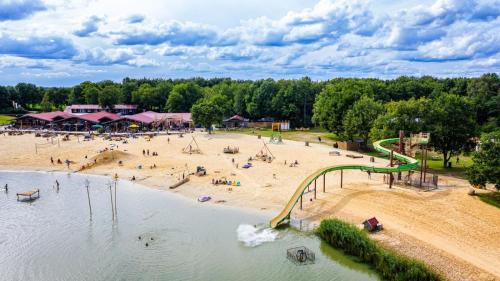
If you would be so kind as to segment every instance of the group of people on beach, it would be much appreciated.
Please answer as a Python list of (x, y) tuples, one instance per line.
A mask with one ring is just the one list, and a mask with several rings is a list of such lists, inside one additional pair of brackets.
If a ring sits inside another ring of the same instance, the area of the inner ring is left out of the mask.
[[(144, 148), (142, 151), (143, 156), (150, 156), (150, 152), (149, 149), (145, 150)], [(151, 156), (158, 156), (158, 152), (153, 152), (152, 151)]]
[[(71, 161), (67, 159), (66, 158), (65, 163), (69, 169), (71, 162)], [(54, 164), (54, 158), (51, 156), (50, 158), (51, 164)], [(57, 159), (57, 164), (62, 164), (62, 162), (60, 158)]]
[[(289, 166), (290, 167), (296, 167), (299, 163), (296, 159), (295, 161), (290, 163)], [(287, 161), (285, 159), (284, 163), (285, 167), (287, 165)]]

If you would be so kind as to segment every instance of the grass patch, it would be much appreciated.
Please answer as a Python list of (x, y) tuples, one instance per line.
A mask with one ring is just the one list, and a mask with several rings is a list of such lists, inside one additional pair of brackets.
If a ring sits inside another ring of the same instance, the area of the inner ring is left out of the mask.
[(330, 219), (322, 221), (316, 232), (321, 238), (334, 247), (342, 250), (347, 254), (357, 257), (363, 262), (369, 264), (386, 280), (406, 280), (410, 281), (415, 280), (421, 281), (442, 280), (440, 276), (423, 263), (414, 259), (402, 256), (386, 250), (381, 247), (373, 240), (368, 235), (365, 231), (359, 230), (356, 226), (349, 224), (337, 219)]
[[(311, 143), (319, 143), (319, 138), (321, 138), (321, 143), (331, 145), (339, 138), (334, 134), (320, 128), (312, 128), (306, 131), (294, 130), (287, 131), (281, 132), (281, 137), (286, 140), (301, 141), (307, 141)], [(243, 128), (239, 129), (235, 129), (226, 131), (222, 129), (214, 132), (219, 133), (228, 133), (226, 132), (244, 134), (258, 136), (256, 135), (260, 135), (265, 138), (269, 138), (273, 133), (272, 129), (268, 128), (262, 129)]]
[(15, 117), (7, 115), (0, 115), (0, 125), (7, 125), (11, 123), (15, 118)]
[[(446, 174), (459, 177), (464, 177), (466, 168), (473, 164), (472, 157), (467, 155), (463, 154), (459, 156), (459, 163), (456, 162), (456, 157), (452, 157), (450, 161), (452, 164), (452, 168), (447, 168), (443, 167), (443, 160), (442, 155), (434, 152), (429, 152), (429, 154), (427, 162), (429, 169), (439, 174)], [(419, 160), (421, 159), (420, 152), (417, 152), (415, 158)]]
[(500, 208), (500, 192), (490, 192), (486, 193), (476, 193), (476, 194), (480, 199), (482, 201), (486, 203), (494, 206), (498, 208)]

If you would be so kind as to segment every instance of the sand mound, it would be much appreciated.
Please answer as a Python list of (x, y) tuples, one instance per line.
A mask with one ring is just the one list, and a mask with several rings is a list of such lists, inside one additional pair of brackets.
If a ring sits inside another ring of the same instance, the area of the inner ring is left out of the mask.
[(132, 155), (126, 152), (115, 150), (107, 150), (91, 157), (83, 164), (79, 170), (80, 171), (94, 167), (104, 165), (111, 163), (117, 163), (124, 160), (129, 159), (133, 156)]

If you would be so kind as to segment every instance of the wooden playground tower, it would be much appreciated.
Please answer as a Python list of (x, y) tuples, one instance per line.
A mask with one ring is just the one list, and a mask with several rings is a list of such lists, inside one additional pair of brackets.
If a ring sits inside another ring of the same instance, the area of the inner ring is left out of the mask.
[(278, 121), (272, 123), (272, 134), (270, 138), (270, 143), (280, 144), (282, 143), (282, 139), (281, 132), (290, 130), (290, 122), (288, 121)]

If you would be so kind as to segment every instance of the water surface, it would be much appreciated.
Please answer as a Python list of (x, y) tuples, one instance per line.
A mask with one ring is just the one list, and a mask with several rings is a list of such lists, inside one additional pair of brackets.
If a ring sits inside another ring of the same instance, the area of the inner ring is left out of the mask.
[[(75, 174), (26, 172), (0, 172), (0, 186), (9, 185), (9, 193), (0, 192), (0, 280), (217, 280), (378, 280), (377, 275), (366, 266), (357, 263), (322, 242), (316, 236), (289, 229), (278, 231), (276, 240), (251, 248), (238, 240), (237, 228), (243, 224), (265, 226), (269, 220), (268, 216), (237, 209), (193, 202), (171, 193), (145, 188), (131, 182), (119, 181), (117, 196), (117, 219), (113, 222), (109, 190), (107, 186), (108, 178)], [(286, 259), (286, 248), (305, 245), (316, 253), (316, 261), (313, 265), (297, 266)], [(16, 192), (40, 188), (41, 198), (31, 203), (17, 202)], [(86, 189), (84, 184), (86, 178), (90, 183), (90, 193), (93, 215), (90, 221)], [(56, 179), (61, 183), (58, 193), (53, 186)]]

